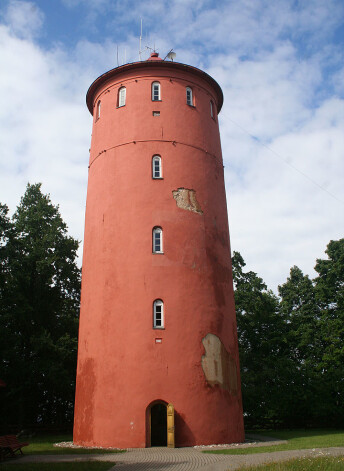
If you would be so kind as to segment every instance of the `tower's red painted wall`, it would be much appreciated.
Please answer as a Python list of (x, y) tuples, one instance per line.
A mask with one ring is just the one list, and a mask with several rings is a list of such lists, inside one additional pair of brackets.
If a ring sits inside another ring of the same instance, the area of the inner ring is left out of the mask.
[[(222, 92), (214, 80), (196, 68), (157, 60), (126, 65), (104, 74), (90, 86), (87, 98), (88, 105), (94, 116), (89, 168), (84, 247), (74, 433), (74, 442), (90, 446), (141, 447), (149, 446), (149, 405), (158, 399), (174, 405), (176, 446), (236, 442), (244, 440), (237, 338), (224, 179), (217, 113), (222, 104)], [(209, 361), (215, 369), (222, 368), (222, 378), (214, 382), (204, 371), (201, 357), (206, 354), (203, 340), (208, 334), (212, 334), (222, 342), (222, 350), (210, 352)], [(179, 188), (193, 189), (203, 215), (178, 207), (172, 193)], [(153, 329), (153, 303), (157, 298), (164, 301), (165, 330)], [(159, 225), (163, 230), (163, 254), (152, 254), (152, 228)], [(163, 180), (152, 180), (152, 156), (161, 155)], [(151, 100), (151, 84), (154, 80), (161, 83), (161, 102)], [(118, 88), (126, 86), (126, 105), (118, 108)], [(193, 87), (194, 108), (186, 104), (186, 86)], [(101, 100), (100, 118), (96, 118), (96, 104)], [(210, 99), (214, 104), (215, 120), (210, 115)], [(160, 111), (160, 116), (153, 116), (153, 111)]]

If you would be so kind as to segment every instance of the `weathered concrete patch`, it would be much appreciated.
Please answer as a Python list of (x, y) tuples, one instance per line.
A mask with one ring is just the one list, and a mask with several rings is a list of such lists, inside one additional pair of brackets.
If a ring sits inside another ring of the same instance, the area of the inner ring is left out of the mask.
[(205, 355), (202, 356), (202, 368), (208, 384), (213, 387), (213, 386), (218, 385), (222, 388), (228, 391), (233, 395), (236, 395), (238, 387), (237, 380), (237, 370), (235, 360), (226, 349), (219, 338), (213, 334), (209, 333), (201, 340), (205, 349)]
[(183, 188), (179, 188), (172, 191), (173, 197), (176, 201), (177, 206), (182, 209), (191, 211), (200, 214), (204, 214), (196, 198), (196, 194), (195, 190), (191, 189)]

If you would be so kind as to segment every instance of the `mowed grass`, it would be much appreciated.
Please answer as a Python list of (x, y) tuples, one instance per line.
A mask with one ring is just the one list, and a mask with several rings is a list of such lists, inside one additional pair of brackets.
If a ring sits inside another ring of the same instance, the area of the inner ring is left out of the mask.
[(89, 462), (83, 462), (43, 463), (4, 463), (0, 465), (1, 471), (107, 471), (111, 469), (116, 463), (110, 462)]
[(239, 454), (248, 454), (269, 452), (289, 450), (314, 448), (337, 447), (344, 447), (344, 430), (289, 430), (287, 431), (272, 431), (259, 433), (263, 435), (283, 440), (288, 440), (288, 443), (279, 445), (254, 447), (252, 446), (245, 448), (210, 450), (202, 451), (205, 453), (230, 454), (236, 455)]
[(344, 471), (344, 457), (320, 457), (318, 458), (311, 458), (293, 459), (285, 462), (273, 463), (257, 466), (240, 468), (240, 471)]
[(31, 455), (32, 454), (95, 454), (116, 453), (120, 453), (126, 450), (116, 450), (96, 448), (80, 448), (58, 447), (52, 446), (56, 443), (63, 442), (68, 442), (72, 441), (72, 435), (38, 435), (31, 438), (19, 438), (20, 441), (29, 443), (29, 446), (23, 447), (23, 453)]

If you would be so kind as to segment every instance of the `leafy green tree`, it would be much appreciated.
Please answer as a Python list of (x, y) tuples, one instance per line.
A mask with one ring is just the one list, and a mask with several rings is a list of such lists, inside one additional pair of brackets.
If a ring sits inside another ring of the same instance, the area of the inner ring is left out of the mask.
[(304, 275), (298, 267), (294, 266), (290, 271), (290, 275), (285, 283), (278, 287), (280, 298), (280, 309), (286, 324), (286, 338), (288, 345), (288, 356), (293, 365), (293, 376), (287, 392), (292, 398), (290, 405), (289, 420), (292, 425), (301, 425), (305, 426), (317, 422), (317, 413), (321, 397), (316, 369), (319, 359), (321, 344), (319, 337), (319, 327), (320, 311), (316, 301), (314, 284), (308, 275)]
[(0, 311), (5, 309), (6, 299), (5, 291), (8, 279), (9, 263), (8, 242), (12, 234), (12, 225), (10, 220), (8, 216), (8, 208), (6, 205), (0, 204)]
[(0, 407), (4, 407), (0, 415), (7, 418), (7, 422), (21, 424), (30, 424), (39, 422), (61, 424), (71, 420), (73, 408), (79, 302), (80, 274), (76, 261), (78, 242), (67, 234), (67, 228), (61, 217), (58, 208), (52, 204), (48, 195), (42, 194), (40, 184), (29, 185), (13, 217), (13, 225), (14, 237), (7, 239), (6, 249), (8, 256), (8, 271), (5, 309), (0, 312), (0, 344), (4, 345), (3, 350), (3, 359), (0, 365), (0, 375), (7, 383), (5, 402)]
[(289, 325), (289, 335), (288, 340), (291, 354), (296, 361), (303, 362), (316, 354), (316, 343), (317, 339), (315, 335), (320, 314), (315, 297), (315, 290), (312, 281), (308, 275), (304, 275), (298, 267), (295, 266), (291, 268), (289, 276), (286, 283), (278, 287), (279, 294), (281, 298), (281, 311)]
[[(0, 318), (4, 318), (8, 310), (8, 297), (7, 293), (10, 280), (9, 269), (9, 259), (8, 242), (12, 235), (12, 225), (8, 215), (8, 208), (6, 205), (0, 204)], [(4, 351), (6, 350), (7, 340), (6, 336), (4, 334), (4, 341), (1, 341), (1, 331), (0, 334), (0, 366), (1, 364), (1, 359), (4, 359)], [(0, 325), (3, 330), (3, 334), (5, 332), (6, 325)], [(4, 379), (1, 375), (1, 368), (0, 371), (0, 380)], [(2, 401), (2, 397), (0, 394), (0, 405)], [(2, 393), (1, 388), (0, 393)]]
[(251, 271), (244, 272), (245, 263), (242, 257), (238, 252), (234, 252), (232, 260), (239, 345), (244, 413), (247, 426), (262, 424), (267, 421), (274, 422), (283, 419), (287, 412), (286, 401), (286, 393), (291, 365), (287, 355), (286, 326), (279, 310), (279, 300), (267, 287), (261, 278)]
[(241, 363), (244, 410), (249, 425), (266, 424), (268, 419), (274, 419), (284, 425), (296, 426), (329, 425), (341, 424), (344, 418), (344, 239), (329, 242), (326, 252), (328, 256), (327, 260), (318, 259), (315, 268), (319, 276), (312, 280), (297, 267), (292, 267), (287, 281), (279, 287), (279, 299), (268, 290), (262, 279), (253, 272), (244, 272), (245, 264), (240, 254), (234, 252), (233, 261), (233, 270), (238, 327), (239, 346)]
[(319, 276), (314, 280), (316, 297), (320, 311), (319, 332), (321, 343), (321, 353), (318, 364), (316, 366), (323, 388), (323, 397), (322, 406), (319, 411), (322, 415), (323, 420), (329, 421), (333, 424), (340, 423), (344, 420), (344, 238), (337, 241), (330, 241), (326, 249), (327, 259), (317, 259), (315, 269)]

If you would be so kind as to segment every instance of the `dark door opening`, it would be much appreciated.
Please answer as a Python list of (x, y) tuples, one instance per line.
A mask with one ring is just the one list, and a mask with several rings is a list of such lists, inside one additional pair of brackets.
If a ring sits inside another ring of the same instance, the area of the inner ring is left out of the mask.
[(161, 403), (157, 403), (151, 407), (151, 446), (167, 446), (167, 412), (166, 405)]

